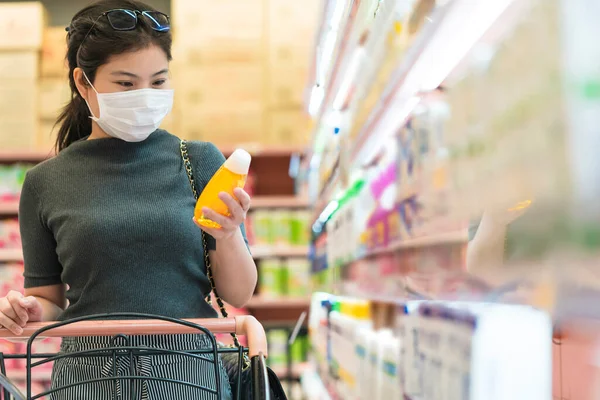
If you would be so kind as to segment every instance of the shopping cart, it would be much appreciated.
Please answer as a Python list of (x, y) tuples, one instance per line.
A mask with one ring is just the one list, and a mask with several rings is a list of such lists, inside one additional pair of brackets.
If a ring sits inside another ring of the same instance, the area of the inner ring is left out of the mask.
[[(265, 359), (267, 352), (267, 344), (265, 332), (262, 326), (254, 317), (246, 316), (218, 319), (189, 319), (183, 320), (147, 314), (131, 313), (114, 313), (83, 317), (62, 322), (50, 323), (29, 323), (20, 338), (28, 338), (26, 354), (0, 354), (0, 399), (31, 400), (49, 398), (52, 394), (76, 385), (87, 385), (104, 381), (114, 382), (113, 399), (116, 399), (116, 382), (128, 381), (133, 391), (133, 381), (157, 381), (194, 388), (209, 393), (212, 398), (222, 400), (219, 365), (218, 354), (229, 353), (237, 353), (238, 357), (237, 386), (237, 393), (233, 393), (233, 398), (239, 400), (242, 394), (241, 378), (246, 356), (250, 361), (250, 369), (252, 398), (258, 400), (270, 400), (270, 390)], [(54, 387), (41, 393), (32, 394), (32, 378), (35, 368), (67, 357), (111, 357), (115, 366), (120, 358), (126, 357), (130, 360), (139, 356), (157, 357), (161, 355), (177, 355), (181, 357), (200, 358), (214, 365), (216, 390), (181, 380), (137, 376), (134, 372), (129, 371), (126, 376), (121, 376), (115, 367), (109, 376), (77, 382), (67, 387)], [(131, 346), (128, 337), (140, 335), (182, 335), (185, 334), (204, 334), (208, 336), (212, 345), (210, 349), (182, 351), (136, 346)], [(91, 336), (111, 337), (111, 347), (69, 353), (37, 354), (32, 351), (34, 341), (51, 337), (88, 337)], [(26, 359), (26, 396), (6, 375), (6, 366), (4, 362), (8, 359)], [(213, 334), (218, 333), (234, 333), (247, 336), (248, 348), (219, 347)], [(17, 339), (7, 329), (0, 329), (0, 339)], [(202, 356), (209, 353), (213, 358)]]

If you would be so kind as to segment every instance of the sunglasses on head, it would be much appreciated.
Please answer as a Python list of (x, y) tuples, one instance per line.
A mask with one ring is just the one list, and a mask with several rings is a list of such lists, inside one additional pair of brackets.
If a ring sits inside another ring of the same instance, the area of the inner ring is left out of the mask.
[[(96, 20), (86, 35), (86, 39), (101, 17), (106, 17), (109, 23), (114, 30), (121, 31), (128, 31), (135, 30), (139, 22), (140, 16), (145, 18), (145, 20), (153, 30), (160, 32), (166, 32), (170, 31), (170, 20), (168, 15), (157, 11), (145, 11), (121, 9), (114, 9), (102, 13)], [(70, 32), (70, 26), (65, 29)]]

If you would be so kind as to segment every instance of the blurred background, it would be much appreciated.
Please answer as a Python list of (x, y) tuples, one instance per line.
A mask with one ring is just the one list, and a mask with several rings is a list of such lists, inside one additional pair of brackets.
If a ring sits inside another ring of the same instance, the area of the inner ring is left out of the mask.
[[(246, 227), (260, 276), (254, 299), (240, 313), (255, 315), (268, 329), (270, 363), (283, 380), (290, 399), (516, 400), (590, 400), (600, 398), (599, 328), (600, 299), (600, 49), (598, 45), (600, 6), (596, 0), (497, 0), (493, 2), (462, 0), (145, 0), (171, 16), (174, 41), (171, 71), (176, 105), (162, 127), (180, 138), (213, 142), (227, 155), (240, 146), (254, 155), (247, 189), (255, 199)], [(54, 121), (70, 94), (64, 65), (66, 28), (74, 14), (91, 1), (82, 0), (0, 1), (0, 293), (22, 288), (22, 257), (18, 225), (19, 192), (28, 169), (54, 155)], [(8, 359), (8, 376), (24, 384), (25, 365)], [(51, 370), (35, 374), (35, 387), (48, 385)], [(6, 354), (24, 350), (19, 344), (1, 343)], [(56, 340), (38, 345), (45, 351), (56, 351)]]

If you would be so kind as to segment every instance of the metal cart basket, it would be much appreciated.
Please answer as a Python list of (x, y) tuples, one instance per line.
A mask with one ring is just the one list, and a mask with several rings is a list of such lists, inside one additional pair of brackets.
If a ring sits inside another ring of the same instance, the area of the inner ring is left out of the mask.
[[(52, 394), (77, 385), (83, 386), (105, 381), (114, 382), (128, 381), (132, 392), (129, 397), (134, 400), (133, 381), (151, 381), (166, 382), (172, 385), (183, 385), (210, 394), (202, 396), (219, 400), (224, 399), (220, 389), (222, 377), (219, 370), (218, 355), (225, 353), (236, 353), (238, 357), (238, 370), (233, 387), (239, 388), (233, 395), (234, 399), (242, 399), (241, 377), (246, 355), (250, 360), (250, 369), (252, 398), (256, 400), (270, 400), (270, 390), (265, 359), (267, 352), (267, 344), (265, 332), (261, 324), (252, 316), (218, 319), (193, 319), (183, 320), (146, 314), (130, 313), (114, 313), (88, 316), (67, 321), (51, 323), (31, 323), (27, 325), (19, 339), (28, 338), (26, 354), (0, 354), (0, 399), (31, 400), (46, 398), (52, 398)], [(132, 360), (140, 356), (158, 356), (160, 355), (176, 355), (180, 357), (201, 359), (212, 364), (209, 368), (214, 368), (215, 386), (216, 390), (183, 380), (143, 376), (139, 376), (133, 368), (123, 375), (114, 367), (111, 373), (105, 377), (86, 380), (62, 387), (54, 387), (41, 393), (32, 394), (32, 379), (35, 375), (35, 368), (64, 358), (75, 357), (79, 358), (94, 357), (112, 358), (112, 365), (116, 366), (121, 358)], [(36, 339), (55, 337), (89, 337), (96, 336), (111, 338), (111, 347), (68, 353), (41, 354), (32, 352), (32, 347)], [(186, 334), (206, 334), (212, 345), (209, 349), (179, 351), (152, 347), (132, 346), (129, 339), (134, 336), (149, 335), (183, 335)], [(26, 396), (6, 375), (6, 366), (4, 362), (9, 359), (26, 359)], [(249, 348), (219, 347), (214, 335), (218, 333), (234, 333), (246, 336)], [(6, 329), (0, 329), (0, 339), (18, 339)], [(112, 399), (117, 399), (117, 394), (115, 388)]]

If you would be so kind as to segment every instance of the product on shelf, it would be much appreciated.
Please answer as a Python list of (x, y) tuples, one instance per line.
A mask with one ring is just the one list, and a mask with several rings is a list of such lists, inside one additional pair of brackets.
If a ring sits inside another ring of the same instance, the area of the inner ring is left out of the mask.
[(333, 303), (330, 317), (331, 365), (334, 373), (338, 379), (337, 392), (344, 398), (350, 398), (356, 391), (356, 383), (359, 378), (358, 371), (358, 360), (355, 350), (358, 344), (356, 333), (365, 328), (369, 328), (371, 325), (368, 302), (348, 299), (338, 299)]
[(260, 261), (259, 272), (259, 292), (261, 296), (270, 297), (280, 297), (285, 295), (287, 290), (286, 268), (284, 263), (279, 259), (264, 259)]
[(287, 363), (287, 350), (288, 334), (286, 330), (278, 329), (272, 329), (267, 332), (267, 339), (268, 343), (269, 351), (268, 363), (271, 368), (278, 369), (285, 367)]
[(300, 259), (262, 259), (259, 265), (259, 292), (261, 296), (274, 298), (287, 296), (297, 298), (302, 298), (308, 296), (310, 292), (310, 264), (308, 260)]
[(409, 301), (405, 304), (397, 306), (395, 314), (382, 318), (376, 314), (368, 314), (369, 305), (361, 300), (318, 293), (312, 296), (309, 330), (312, 347), (322, 379), (341, 398), (355, 398), (360, 400), (407, 399), (456, 399), (487, 400), (491, 393), (502, 394), (500, 398), (530, 399), (543, 400), (551, 397), (552, 322), (548, 313), (525, 306), (467, 302)]
[(0, 249), (21, 249), (21, 239), (19, 227), (19, 224), (17, 220), (8, 219), (6, 220), (0, 220)]
[(306, 297), (310, 294), (311, 286), (311, 277), (310, 262), (306, 259), (286, 259), (287, 294), (291, 297)]
[(22, 186), (27, 172), (32, 166), (28, 164), (15, 164), (11, 165), (0, 165), (0, 203), (5, 202), (13, 202), (19, 199)]
[(309, 218), (309, 212), (305, 210), (279, 209), (269, 210), (263, 209), (259, 209), (251, 212), (247, 218), (251, 221), (250, 225), (253, 229), (252, 236), (256, 242), (252, 243), (259, 246), (273, 245), (294, 246), (306, 246), (309, 240), (308, 236), (309, 232), (308, 222)]

